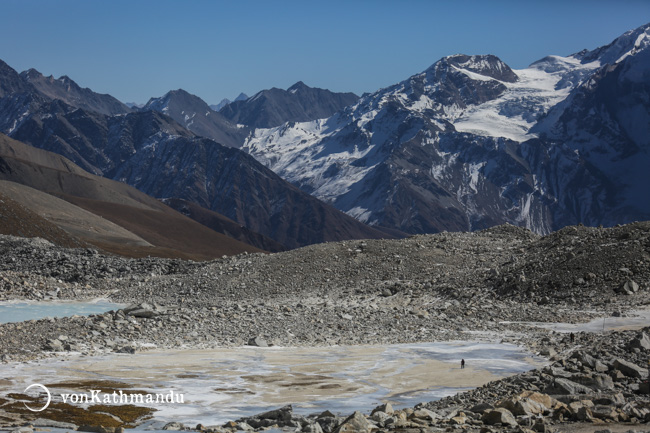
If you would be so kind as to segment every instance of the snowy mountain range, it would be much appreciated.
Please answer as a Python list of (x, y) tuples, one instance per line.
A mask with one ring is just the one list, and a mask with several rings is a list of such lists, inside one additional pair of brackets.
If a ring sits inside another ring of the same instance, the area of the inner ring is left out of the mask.
[(650, 24), (624, 34), (607, 46), (566, 56), (547, 56), (524, 69), (514, 70), (494, 55), (452, 55), (435, 62), (431, 67), (392, 86), (361, 96), (313, 88), (299, 82), (285, 90), (273, 88), (231, 103), (216, 111), (200, 98), (180, 89), (150, 100), (143, 108), (129, 107), (114, 98), (83, 89), (67, 77), (45, 77), (34, 69), (19, 74), (0, 60), (0, 130), (15, 139), (66, 156), (87, 171), (124, 182), (208, 222), (216, 219), (193, 205), (216, 211), (288, 248), (331, 240), (479, 229), (507, 222), (545, 233), (570, 224), (612, 225), (650, 218), (650, 80)]
[[(41, 79), (36, 71), (20, 74), (0, 60), (0, 131), (19, 141), (66, 157), (88, 172), (126, 183), (155, 198), (183, 200), (217, 212), (254, 232), (267, 236), (288, 249), (315, 243), (347, 239), (392, 237), (384, 232), (372, 228), (320, 201), (285, 181), (244, 152), (201, 136), (187, 128), (212, 128), (230, 139), (239, 129), (210, 109), (201, 99), (181, 90), (169, 92), (164, 98), (153, 99), (141, 110), (132, 110), (108, 95), (100, 95), (79, 87), (66, 76), (56, 80)], [(205, 217), (206, 213), (193, 210), (191, 214)], [(110, 114), (115, 101), (117, 114)], [(14, 180), (9, 171), (5, 180)], [(180, 117), (181, 124), (171, 117)], [(233, 139), (231, 145), (239, 144)]]
[(612, 225), (650, 217), (649, 173), (650, 153), (650, 25), (623, 34), (607, 46), (564, 57), (551, 55), (532, 64), (527, 69), (513, 70), (493, 55), (456, 55), (443, 58), (425, 71), (363, 98), (328, 118), (306, 122), (289, 122), (273, 128), (256, 129), (246, 140), (242, 149), (300, 188), (364, 222), (416, 233), (450, 230), (474, 230), (505, 222), (525, 226), (542, 234), (572, 223)]

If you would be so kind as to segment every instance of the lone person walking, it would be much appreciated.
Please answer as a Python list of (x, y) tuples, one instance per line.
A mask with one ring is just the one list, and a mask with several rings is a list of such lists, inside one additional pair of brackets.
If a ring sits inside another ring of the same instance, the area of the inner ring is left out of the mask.
[(461, 359), (461, 369), (464, 369), (465, 367), (465, 360), (463, 359)]

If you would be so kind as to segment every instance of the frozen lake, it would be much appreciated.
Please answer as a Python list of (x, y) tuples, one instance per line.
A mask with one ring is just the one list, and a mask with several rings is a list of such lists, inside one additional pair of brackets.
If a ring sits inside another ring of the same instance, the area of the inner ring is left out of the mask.
[(500, 322), (505, 324), (510, 323), (516, 323), (539, 327), (562, 333), (579, 332), (605, 332), (610, 331), (633, 330), (641, 329), (650, 325), (650, 309), (630, 311), (626, 317), (606, 317), (594, 319), (585, 323), (578, 323), (574, 324), (570, 323), (538, 322)]
[(112, 303), (106, 300), (97, 300), (88, 302), (64, 301), (14, 302), (16, 301), (0, 302), (0, 323), (8, 323), (39, 319), (50, 317), (66, 317), (76, 315), (83, 315), (100, 314), (110, 310), (116, 310), (123, 307), (123, 305)]
[[(383, 402), (390, 402), (398, 407), (412, 406), (420, 402), (433, 400), (507, 376), (544, 365), (544, 361), (514, 345), (467, 342), (445, 342), (375, 346), (288, 348), (277, 347), (261, 348), (247, 347), (211, 350), (154, 351), (129, 355), (114, 354), (96, 357), (73, 357), (63, 362), (59, 359), (0, 366), (0, 396), (13, 392), (22, 392), (31, 383), (47, 384), (76, 381), (118, 381), (129, 385), (134, 389), (152, 393), (166, 393), (171, 390), (184, 396), (184, 403), (154, 407), (158, 409), (148, 427), (159, 427), (172, 420), (191, 425), (214, 425), (293, 403), (294, 412), (305, 414), (327, 410), (348, 414), (355, 410), (368, 411)], [(53, 401), (65, 390), (52, 388)], [(466, 369), (460, 369), (461, 357), (467, 362)], [(67, 389), (78, 393), (88, 389)]]

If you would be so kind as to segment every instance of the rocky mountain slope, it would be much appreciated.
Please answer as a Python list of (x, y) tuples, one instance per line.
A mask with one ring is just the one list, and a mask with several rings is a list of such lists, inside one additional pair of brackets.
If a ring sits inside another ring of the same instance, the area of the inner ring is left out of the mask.
[(87, 88), (82, 88), (75, 82), (65, 75), (55, 80), (53, 76), (46, 77), (34, 69), (30, 69), (20, 74), (23, 79), (34, 87), (42, 95), (51, 100), (59, 99), (74, 107), (98, 112), (107, 115), (114, 115), (127, 113), (131, 111), (129, 107), (112, 96), (105, 94), (98, 94)]
[(301, 122), (330, 117), (331, 115), (349, 105), (354, 104), (359, 97), (352, 93), (336, 93), (329, 90), (309, 87), (300, 81), (286, 90), (275, 88), (261, 91), (247, 99), (233, 102), (223, 107), (219, 112), (225, 117), (236, 123), (245, 125), (251, 128), (268, 128), (281, 125), (286, 122)]
[(0, 64), (0, 79), (3, 93), (0, 97), (0, 129), (14, 138), (31, 145), (63, 155), (88, 172), (124, 182), (156, 198), (180, 198), (217, 212), (251, 230), (262, 234), (289, 248), (325, 241), (355, 238), (370, 238), (387, 237), (384, 233), (369, 227), (312, 197), (286, 182), (247, 154), (198, 136), (162, 113), (150, 110), (110, 116), (93, 111), (73, 107), (60, 100), (50, 100), (44, 97), (27, 81), (5, 64)]
[(38, 237), (49, 241), (57, 245), (67, 247), (83, 247), (87, 245), (43, 216), (9, 197), (6, 193), (7, 189), (6, 184), (1, 184), (2, 188), (0, 194), (0, 234), (5, 235), (10, 235), (27, 238), (34, 238)]
[(209, 107), (202, 99), (183, 90), (179, 89), (169, 92), (162, 97), (150, 99), (141, 110), (145, 111), (152, 110), (160, 112), (172, 118), (189, 130), (201, 136), (212, 139), (221, 144), (232, 147), (239, 147), (249, 132), (247, 128), (239, 126), (231, 122), (218, 112)]
[(211, 211), (194, 203), (180, 199), (171, 198), (162, 200), (165, 204), (205, 226), (230, 237), (241, 241), (266, 251), (273, 252), (286, 251), (286, 247), (270, 238), (252, 231), (230, 219), (216, 212)]
[[(63, 230), (80, 244), (91, 244), (108, 251), (131, 256), (143, 256), (150, 255), (199, 259), (207, 259), (245, 252), (257, 252), (259, 249), (216, 232), (175, 211), (157, 200), (125, 184), (90, 174), (62, 156), (31, 147), (0, 134), (0, 176), (3, 194), (35, 214), (45, 218), (48, 222)], [(43, 235), (14, 224), (5, 227), (5, 234), (40, 236), (51, 240), (47, 229)]]
[(457, 55), (443, 58), (425, 71), (395, 85), (366, 96), (327, 119), (256, 130), (242, 148), (293, 184), (367, 223), (396, 228), (413, 234), (448, 230), (474, 230), (505, 222), (524, 226), (541, 233), (576, 223), (612, 225), (650, 217), (647, 195), (640, 187), (650, 183), (646, 166), (650, 152), (647, 142), (650, 126), (647, 120), (648, 45), (650, 26), (644, 26), (623, 35), (606, 47), (565, 57), (549, 56), (522, 70), (513, 70), (496, 57)]

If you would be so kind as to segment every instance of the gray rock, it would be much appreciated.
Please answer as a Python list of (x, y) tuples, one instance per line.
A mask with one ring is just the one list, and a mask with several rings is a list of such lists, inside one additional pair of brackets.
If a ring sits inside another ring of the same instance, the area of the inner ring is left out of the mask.
[(617, 290), (617, 292), (623, 294), (627, 295), (631, 295), (637, 292), (639, 288), (638, 284), (634, 281), (632, 280), (628, 280), (620, 286)]
[(607, 375), (603, 374), (597, 374), (593, 375), (576, 375), (572, 376), (572, 380), (575, 382), (588, 387), (594, 390), (601, 391), (608, 391), (614, 389), (614, 383), (611, 377)]
[(576, 394), (587, 394), (591, 392), (591, 389), (585, 386), (567, 379), (561, 378), (555, 378), (553, 382), (545, 389), (545, 393), (550, 395), (557, 394), (571, 395)]
[(594, 417), (605, 420), (618, 420), (618, 415), (615, 407), (607, 405), (595, 405), (591, 410)]
[(78, 432), (79, 431), (94, 433), (116, 433), (116, 428), (114, 427), (108, 427), (92, 425), (83, 425), (78, 428)]
[(487, 411), (490, 410), (494, 409), (494, 406), (488, 403), (483, 402), (476, 405), (472, 407), (472, 408), (468, 410), (474, 413), (481, 414), (482, 414)]
[(320, 425), (324, 433), (331, 433), (338, 427), (340, 423), (340, 419), (335, 416), (322, 416), (322, 413), (317, 419), (318, 424)]
[(65, 429), (72, 430), (77, 430), (77, 426), (75, 424), (66, 422), (49, 420), (47, 419), (39, 418), (33, 421), (30, 421), (30, 424), (35, 427), (45, 427)]
[(425, 420), (432, 421), (442, 419), (442, 417), (436, 413), (430, 410), (423, 408), (419, 408), (421, 409), (417, 409), (413, 412), (412, 417)]
[(497, 404), (497, 407), (507, 408), (514, 416), (530, 416), (542, 414), (549, 409), (537, 401), (525, 398), (510, 398), (502, 401)]
[(163, 426), (162, 430), (177, 431), (179, 431), (184, 429), (184, 424), (177, 422), (170, 422)]
[(589, 401), (575, 401), (568, 405), (569, 410), (573, 417), (575, 419), (579, 421), (590, 421), (593, 419), (593, 415), (591, 411), (591, 407), (593, 407), (593, 403)]
[(249, 340), (247, 344), (250, 346), (263, 347), (268, 347), (268, 343), (263, 338), (258, 336), (259, 337), (254, 337), (250, 339)]
[(495, 409), (488, 411), (484, 413), (481, 419), (485, 424), (490, 425), (500, 424), (515, 427), (518, 425), (516, 420), (512, 413), (508, 409), (502, 408), (495, 408)]
[(648, 370), (637, 365), (619, 358), (614, 361), (614, 367), (620, 371), (626, 376), (631, 377), (643, 379), (648, 377)]
[(361, 412), (356, 411), (347, 418), (336, 428), (335, 433), (371, 433), (372, 425)]
[(142, 304), (135, 305), (133, 304), (123, 309), (123, 312), (127, 315), (134, 317), (145, 318), (152, 318), (160, 314), (155, 310), (154, 306), (147, 303), (140, 303)]
[(263, 413), (256, 416), (256, 418), (277, 421), (280, 423), (289, 423), (292, 419), (292, 405), (287, 405), (281, 408), (269, 411)]
[(313, 423), (306, 424), (304, 428), (303, 426), (302, 432), (305, 433), (324, 433), (322, 428), (319, 423), (315, 422)]
[(118, 348), (114, 349), (114, 352), (117, 353), (131, 354), (135, 354), (136, 350), (135, 347), (131, 346), (125, 346)]
[(236, 429), (239, 431), (254, 431), (255, 429), (250, 425), (245, 422), (238, 422), (236, 425)]
[(53, 339), (55, 340), (47, 340), (44, 346), (43, 347), (44, 350), (49, 351), (55, 352), (59, 352), (64, 350), (64, 347), (62, 343), (57, 339)]
[(640, 337), (634, 338), (630, 343), (629, 347), (632, 348), (636, 348), (646, 350), (650, 350), (650, 339), (647, 334), (646, 334), (642, 332)]
[(380, 411), (385, 413), (388, 415), (393, 415), (394, 411), (393, 407), (392, 407), (391, 403), (387, 403), (380, 405), (373, 409), (371, 413), (371, 415), (375, 413)]

